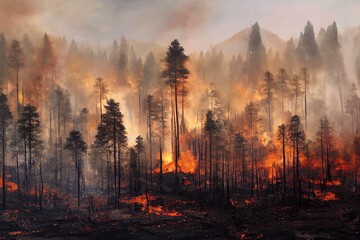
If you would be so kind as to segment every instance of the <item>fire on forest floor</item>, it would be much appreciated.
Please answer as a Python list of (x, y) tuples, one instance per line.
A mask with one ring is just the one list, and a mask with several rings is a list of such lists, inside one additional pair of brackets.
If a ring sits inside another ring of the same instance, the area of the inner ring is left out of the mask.
[(142, 195), (134, 197), (130, 197), (126, 199), (121, 200), (121, 202), (132, 205), (136, 206), (136, 205), (141, 207), (141, 211), (151, 214), (166, 216), (181, 216), (181, 213), (174, 211), (169, 210), (167, 206), (163, 206), (165, 205), (163, 201), (160, 201), (163, 203), (159, 203), (159, 201), (156, 201), (158, 198), (151, 196), (146, 197), (146, 193)]

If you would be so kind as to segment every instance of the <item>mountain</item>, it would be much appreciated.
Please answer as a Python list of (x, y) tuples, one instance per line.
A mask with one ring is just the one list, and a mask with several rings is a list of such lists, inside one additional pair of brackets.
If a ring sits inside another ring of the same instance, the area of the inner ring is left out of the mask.
[[(247, 54), (248, 49), (248, 45), (249, 35), (252, 28), (247, 28), (235, 34), (228, 39), (214, 46), (223, 51), (224, 56), (228, 58), (232, 57), (232, 55), (240, 53), (242, 54), (243, 58), (245, 58)], [(260, 32), (262, 40), (267, 52), (271, 48), (274, 52), (279, 51), (280, 55), (282, 55), (286, 45), (286, 42), (278, 37), (277, 35), (271, 32), (261, 28)]]

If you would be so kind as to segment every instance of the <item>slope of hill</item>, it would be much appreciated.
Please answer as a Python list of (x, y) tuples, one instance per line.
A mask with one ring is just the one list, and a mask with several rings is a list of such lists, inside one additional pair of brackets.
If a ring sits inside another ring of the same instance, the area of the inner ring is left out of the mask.
[[(228, 39), (214, 46), (220, 48), (223, 52), (225, 57), (229, 58), (234, 54), (241, 53), (244, 58), (247, 54), (248, 46), (248, 41), (251, 28), (247, 28), (242, 30), (234, 35)], [(272, 49), (274, 53), (277, 51), (282, 55), (286, 45), (286, 42), (278, 37), (277, 35), (264, 29), (260, 29), (260, 33), (262, 38), (263, 43), (267, 51), (270, 49)]]

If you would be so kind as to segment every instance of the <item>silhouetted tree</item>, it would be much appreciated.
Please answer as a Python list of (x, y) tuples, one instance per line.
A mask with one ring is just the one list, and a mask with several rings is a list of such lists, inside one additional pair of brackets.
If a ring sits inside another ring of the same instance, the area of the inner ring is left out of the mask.
[(271, 118), (272, 108), (271, 110), (271, 105), (274, 94), (275, 88), (275, 83), (273, 75), (268, 71), (266, 71), (264, 75), (264, 82), (262, 88), (262, 92), (264, 96), (265, 94), (265, 99), (268, 109), (268, 130), (270, 134), (272, 130)]
[(100, 123), (101, 125), (103, 121), (102, 117), (103, 117), (102, 111), (103, 105), (103, 100), (105, 100), (107, 98), (108, 90), (107, 86), (104, 80), (100, 77), (97, 77), (95, 83), (93, 87), (95, 96), (96, 96), (98, 103), (99, 101), (100, 117)]
[(162, 73), (163, 78), (165, 78), (168, 85), (173, 89), (175, 105), (175, 126), (176, 124), (175, 133), (175, 165), (175, 172), (177, 176), (178, 170), (178, 160), (180, 156), (180, 138), (179, 133), (180, 135), (179, 121), (178, 100), (178, 96), (179, 86), (181, 83), (181, 81), (187, 79), (189, 74), (189, 70), (187, 69), (186, 64), (190, 58), (184, 54), (184, 48), (182, 47), (177, 39), (173, 40), (168, 48), (165, 59), (163, 60), (164, 64), (164, 69)]
[[(29, 181), (29, 175), (31, 181), (32, 177), (32, 172), (31, 174), (33, 164), (32, 160), (32, 155), (37, 146), (41, 146), (41, 124), (39, 114), (36, 107), (32, 105), (28, 104), (23, 107), (20, 119), (18, 121), (18, 132), (24, 143), (24, 164), (25, 172), (24, 170), (26, 184), (28, 185)], [(28, 164), (27, 161), (27, 152), (28, 154)]]
[(3, 198), (2, 207), (4, 211), (6, 204), (6, 164), (5, 160), (6, 158), (6, 154), (7, 136), (6, 138), (8, 127), (9, 129), (10, 122), (12, 118), (12, 114), (11, 113), (6, 95), (0, 92), (0, 140), (2, 147), (2, 153), (1, 151), (2, 159), (2, 180)]
[[(118, 179), (120, 179), (120, 170), (121, 172), (120, 158), (117, 165), (117, 155), (118, 145), (120, 145), (122, 140), (124, 141), (126, 138), (126, 132), (125, 128), (123, 124), (123, 114), (120, 112), (119, 103), (112, 99), (107, 100), (107, 105), (105, 105), (106, 112), (103, 117), (103, 123), (105, 128), (107, 139), (112, 146), (113, 155), (114, 171), (114, 178), (115, 198), (118, 199), (120, 198), (120, 187), (118, 184), (118, 190), (117, 187)], [(116, 207), (118, 207), (118, 200), (116, 200)]]
[(282, 146), (283, 166), (283, 180), (284, 200), (285, 202), (286, 196), (286, 160), (285, 148), (286, 138), (286, 129), (287, 131), (285, 124), (282, 124), (278, 126), (278, 138), (281, 142)]
[(4, 93), (6, 90), (7, 92), (6, 81), (6, 76), (7, 70), (6, 72), (7, 66), (7, 49), (5, 37), (3, 33), (1, 33), (0, 36), (0, 87), (3, 88)]
[(64, 148), (67, 150), (71, 151), (74, 155), (75, 166), (77, 174), (77, 199), (78, 207), (80, 207), (80, 177), (82, 169), (82, 165), (80, 160), (83, 153), (85, 153), (87, 149), (87, 145), (86, 144), (83, 140), (82, 135), (79, 131), (75, 130), (72, 130), (66, 140), (66, 142)]
[(22, 49), (19, 42), (20, 41), (14, 40), (11, 45), (9, 53), (8, 61), (8, 65), (10, 69), (14, 70), (16, 75), (16, 81), (15, 79), (16, 86), (17, 106), (17, 112), (18, 116), (20, 116), (20, 112), (19, 87), (19, 75), (20, 69), (24, 67), (24, 57)]
[(288, 139), (291, 141), (293, 149), (293, 186), (294, 196), (295, 198), (296, 188), (296, 177), (298, 181), (299, 206), (300, 204), (301, 206), (301, 188), (300, 167), (300, 150), (301, 144), (303, 144), (305, 140), (305, 134), (301, 124), (300, 117), (297, 115), (293, 115), (288, 125), (287, 130)]

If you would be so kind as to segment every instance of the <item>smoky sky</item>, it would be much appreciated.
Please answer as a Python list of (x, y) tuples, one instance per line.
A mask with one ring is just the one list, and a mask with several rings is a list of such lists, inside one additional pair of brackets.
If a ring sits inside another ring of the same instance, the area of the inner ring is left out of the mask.
[[(257, 21), (264, 28), (277, 34), (282, 38), (286, 40), (292, 37), (298, 37), (308, 19), (312, 22), (316, 31), (336, 21), (339, 29), (343, 30), (360, 25), (360, 1), (353, 0), (255, 0), (150, 0), (18, 0), (2, 0), (0, 4), (7, 7), (1, 9), (1, 20), (14, 13), (6, 23), (17, 22), (17, 28), (22, 29), (26, 27), (32, 27), (38, 31), (63, 36), (96, 45), (109, 45), (113, 39), (118, 39), (122, 36), (132, 39), (155, 42), (163, 46), (168, 44), (172, 39), (177, 38), (190, 50), (201, 49), (207, 49), (211, 44), (215, 44), (228, 38), (237, 32), (252, 25)], [(19, 12), (17, 6), (22, 6), (25, 10)], [(7, 30), (3, 25), (3, 29)]]

